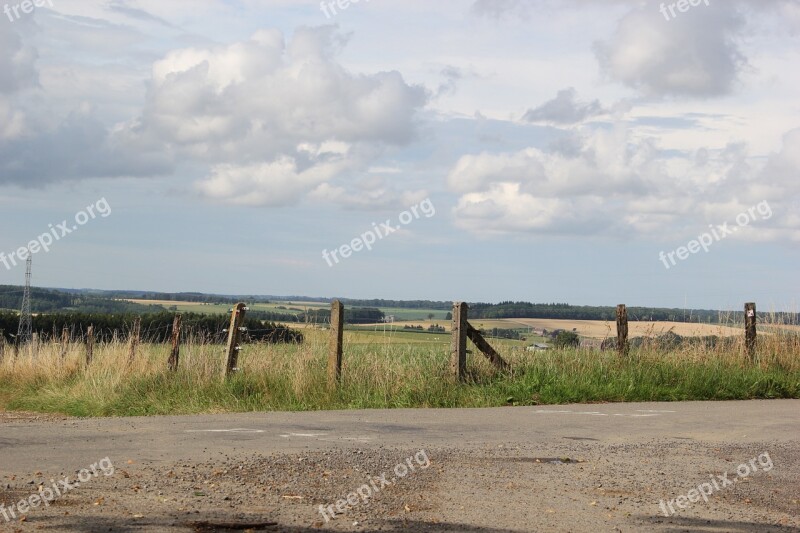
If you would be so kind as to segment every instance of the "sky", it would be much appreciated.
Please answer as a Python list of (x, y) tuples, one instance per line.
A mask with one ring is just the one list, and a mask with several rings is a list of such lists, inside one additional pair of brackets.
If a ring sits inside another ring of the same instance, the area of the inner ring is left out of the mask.
[(797, 311), (800, 287), (800, 0), (697, 0), (674, 2), (607, 0), (378, 0), (309, 2), (281, 0), (37, 0), (0, 2), (0, 284), (23, 284), (27, 250), (33, 252), (33, 285), (49, 287), (495, 302), (509, 300), (578, 304), (740, 309), (745, 301), (757, 301), (760, 310)]

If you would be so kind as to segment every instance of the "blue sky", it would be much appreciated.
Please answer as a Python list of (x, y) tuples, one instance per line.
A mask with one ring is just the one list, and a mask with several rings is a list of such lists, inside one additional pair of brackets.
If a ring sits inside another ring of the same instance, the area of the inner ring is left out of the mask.
[[(56, 287), (479, 301), (522, 300), (587, 304), (739, 309), (744, 301), (757, 300), (760, 310), (798, 310), (800, 221), (800, 2), (784, 0), (715, 0), (681, 4), (643, 1), (527, 0), (365, 0), (325, 13), (318, 1), (48, 0), (28, 14), (13, 0), (0, 16), (0, 251), (8, 256), (57, 225), (105, 198), (111, 214), (95, 217), (34, 255), (34, 285)], [(400, 228), (367, 249), (345, 254), (340, 249), (385, 220)], [(698, 250), (692, 242), (726, 224), (737, 231)], [(22, 284), (25, 268), (0, 265), (0, 284)], [(436, 212), (399, 224), (400, 215), (428, 199)], [(349, 257), (329, 266), (322, 251), (339, 250)]]

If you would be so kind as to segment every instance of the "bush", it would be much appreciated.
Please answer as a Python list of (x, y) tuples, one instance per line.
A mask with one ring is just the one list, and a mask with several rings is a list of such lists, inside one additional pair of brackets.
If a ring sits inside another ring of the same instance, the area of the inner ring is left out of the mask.
[(576, 347), (580, 345), (580, 339), (577, 333), (565, 331), (560, 331), (557, 335), (554, 342), (557, 348)]

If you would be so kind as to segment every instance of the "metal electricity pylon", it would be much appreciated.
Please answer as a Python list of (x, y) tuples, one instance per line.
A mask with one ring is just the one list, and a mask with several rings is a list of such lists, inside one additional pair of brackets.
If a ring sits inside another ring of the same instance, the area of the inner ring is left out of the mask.
[(30, 294), (31, 282), (32, 258), (29, 254), (26, 263), (26, 278), (18, 331), (16, 340), (20, 344), (30, 343), (32, 339), (32, 318)]

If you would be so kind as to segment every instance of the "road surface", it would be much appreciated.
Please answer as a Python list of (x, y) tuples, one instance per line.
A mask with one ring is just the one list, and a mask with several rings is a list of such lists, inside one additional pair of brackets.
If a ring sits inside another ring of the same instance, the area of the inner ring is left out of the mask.
[[(269, 531), (670, 531), (800, 531), (800, 400), (770, 401), (645, 403), (439, 410), (412, 409), (291, 413), (260, 413), (113, 419), (72, 419), (0, 413), (0, 503), (5, 505), (7, 521), (0, 507), (0, 531), (229, 531), (248, 526)], [(21, 510), (32, 495), (41, 495), (39, 506)]]

